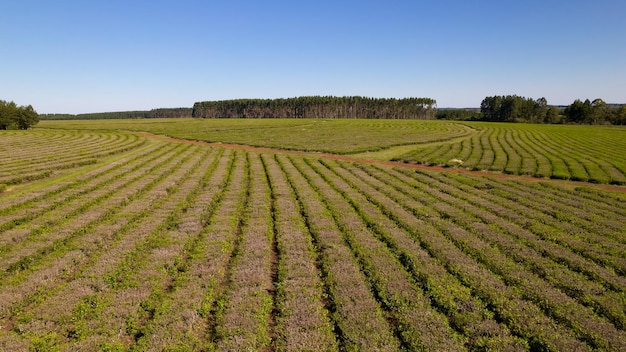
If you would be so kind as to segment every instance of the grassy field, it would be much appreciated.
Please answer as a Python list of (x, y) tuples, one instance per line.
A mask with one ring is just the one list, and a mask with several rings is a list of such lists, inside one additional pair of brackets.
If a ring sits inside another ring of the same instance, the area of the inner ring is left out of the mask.
[[(626, 350), (626, 212), (623, 195), (590, 187), (561, 186), (558, 182), (534, 182), (334, 160), (321, 156), (245, 150), (154, 139), (113, 129), (141, 129), (134, 121), (108, 121), (91, 124), (54, 122), (32, 131), (0, 131), (3, 179), (11, 186), (0, 195), (0, 351), (45, 351), (68, 350), (143, 351), (259, 350), (268, 351), (334, 350), (537, 351)], [(252, 121), (250, 129), (299, 129), (303, 121), (288, 120), (276, 127), (273, 121)], [(171, 121), (149, 120), (149, 132), (167, 134)], [(406, 122), (382, 121), (389, 131), (400, 131)], [(473, 138), (466, 129), (441, 127), (440, 131), (458, 131), (458, 138)], [(343, 121), (331, 127), (354, 126), (367, 121)], [(422, 136), (412, 142), (430, 145), (435, 140)], [(227, 122), (197, 120), (194, 124), (223, 124)], [(493, 127), (476, 124), (471, 128), (482, 131)], [(220, 125), (225, 137), (237, 134)], [(23, 178), (26, 170), (33, 170), (33, 177)], [(245, 120), (234, 123), (243, 130)]]
[(284, 149), (344, 154), (370, 159), (392, 160), (429, 165), (438, 165), (511, 174), (602, 183), (626, 184), (626, 127), (598, 126), (537, 125), (469, 122), (394, 120), (346, 120), (338, 119), (326, 120), (304, 119), (162, 119), (150, 120), (139, 120), (93, 121), (42, 121), (37, 128), (78, 129), (96, 132), (117, 129), (132, 131), (145, 131), (156, 134), (200, 141), (230, 143)]

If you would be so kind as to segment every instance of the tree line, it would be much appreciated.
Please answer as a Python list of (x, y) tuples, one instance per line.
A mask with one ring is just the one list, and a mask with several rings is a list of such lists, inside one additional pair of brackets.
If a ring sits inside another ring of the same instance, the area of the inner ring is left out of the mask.
[(41, 114), (41, 120), (83, 120), (106, 119), (128, 119), (151, 118), (177, 118), (190, 117), (192, 114), (192, 108), (184, 108), (161, 108), (149, 110), (126, 111), (114, 112), (87, 113), (83, 114)]
[(550, 123), (603, 124), (626, 125), (626, 105), (612, 105), (605, 103), (602, 99), (588, 100), (582, 101), (578, 99), (571, 104), (563, 108), (555, 106), (549, 106), (545, 98), (534, 99), (511, 95), (506, 96), (488, 96), (481, 103), (479, 120), (498, 122)]
[(438, 109), (436, 113), (436, 118), (442, 120), (481, 120), (482, 116), (480, 109), (470, 108), (444, 108), (442, 109)]
[(6, 101), (0, 100), (0, 130), (15, 129), (27, 129), (39, 122), (39, 116), (31, 105), (25, 106), (19, 106), (13, 101), (8, 102)]
[(564, 114), (567, 118), (567, 122), (583, 124), (603, 124), (608, 123), (616, 125), (626, 125), (626, 105), (610, 105), (606, 103), (601, 99), (596, 99), (591, 102), (588, 98), (584, 102), (578, 99), (564, 109)]
[(185, 117), (214, 118), (346, 118), (395, 119), (437, 119), (506, 122), (545, 123), (603, 124), (626, 125), (626, 104), (607, 104), (602, 99), (588, 100), (576, 100), (568, 106), (550, 106), (545, 98), (533, 99), (515, 95), (499, 96), (486, 96), (479, 108), (463, 109), (437, 109), (435, 100), (430, 98), (375, 98), (356, 96), (309, 96), (290, 98), (268, 99), (242, 99), (196, 102), (192, 108), (162, 108), (147, 110), (77, 114), (37, 114), (32, 106), (18, 106), (13, 102), (0, 101), (0, 130), (13, 129), (28, 129), (40, 120), (70, 120), (152, 118), (180, 118)]
[(436, 111), (436, 100), (429, 98), (375, 98), (356, 96), (346, 96), (342, 97), (330, 96), (305, 96), (303, 97), (272, 99), (242, 99), (198, 102), (194, 104), (192, 116), (202, 118), (275, 118), (279, 117), (290, 118), (375, 118), (398, 119), (434, 119)]

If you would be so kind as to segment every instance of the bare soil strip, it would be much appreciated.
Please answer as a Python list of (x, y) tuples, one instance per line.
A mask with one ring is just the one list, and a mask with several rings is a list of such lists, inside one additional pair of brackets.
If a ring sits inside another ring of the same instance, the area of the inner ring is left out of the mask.
[(369, 164), (384, 165), (394, 167), (450, 172), (462, 174), (467, 174), (513, 180), (540, 182), (548, 182), (573, 187), (579, 187), (581, 186), (622, 193), (626, 193), (626, 187), (622, 186), (603, 184), (597, 184), (588, 182), (532, 177), (507, 174), (496, 172), (491, 172), (471, 170), (466, 169), (400, 162), (358, 158), (342, 155), (289, 150), (233, 144), (223, 143), (214, 143), (202, 141), (181, 139), (160, 135), (156, 135), (146, 132), (141, 132), (140, 135), (145, 137), (164, 141), (202, 145), (259, 152), (288, 154), (297, 155), (307, 155), (330, 159), (339, 160)]

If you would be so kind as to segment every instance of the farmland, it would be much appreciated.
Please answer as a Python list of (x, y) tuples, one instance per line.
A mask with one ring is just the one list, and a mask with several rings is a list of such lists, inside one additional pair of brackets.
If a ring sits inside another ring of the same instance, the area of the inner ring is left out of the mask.
[(139, 120), (97, 121), (43, 121), (40, 127), (79, 129), (90, 131), (115, 128), (125, 130), (140, 131), (186, 139), (305, 151), (346, 154), (358, 157), (400, 161), (417, 164), (450, 166), (473, 170), (600, 183), (626, 184), (626, 159), (623, 152), (626, 148), (626, 128), (613, 126), (542, 125), (472, 122), (394, 120), (312, 119), (168, 119), (150, 120)]
[(395, 160), (432, 164), (446, 164), (453, 159), (463, 160), (463, 166), (475, 170), (487, 170), (514, 174), (605, 183), (626, 184), (626, 160), (623, 155), (626, 145), (626, 129), (600, 126), (572, 126), (472, 123), (477, 132), (469, 138), (464, 139), (458, 143), (444, 143), (440, 145), (421, 147), (402, 155), (395, 157)]
[(60, 129), (103, 130), (117, 129), (147, 132), (155, 134), (200, 141), (230, 143), (253, 146), (305, 151), (322, 152), (345, 154), (379, 150), (395, 146), (411, 144), (422, 144), (447, 140), (471, 134), (471, 128), (463, 125), (433, 121), (409, 122), (398, 120), (302, 119), (196, 119), (118, 120), (113, 123), (105, 120), (95, 121), (42, 121), (40, 127)]
[[(372, 156), (437, 166), (462, 155), (469, 169), (620, 184), (624, 178), (624, 130), (599, 127), (584, 131), (576, 126), (543, 127), (428, 121), (317, 121), (295, 120), (181, 120), (47, 121), (31, 131), (0, 131), (0, 182), (9, 186), (0, 196), (0, 351), (106, 350), (117, 351), (275, 350), (280, 351), (325, 350), (543, 351), (626, 350), (626, 212), (623, 193), (604, 191), (585, 183), (566, 184), (558, 180), (525, 181), (515, 178), (409, 168), (401, 162), (394, 166), (334, 159), (318, 153), (296, 153), (152, 138), (139, 131), (187, 139), (353, 155), (354, 159)], [(579, 163), (587, 176), (576, 174)], [(559, 159), (568, 167), (559, 171)]]

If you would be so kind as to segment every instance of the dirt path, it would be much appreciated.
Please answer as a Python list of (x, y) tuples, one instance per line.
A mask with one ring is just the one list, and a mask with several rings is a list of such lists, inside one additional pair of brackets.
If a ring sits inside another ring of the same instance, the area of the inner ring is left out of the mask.
[(577, 187), (581, 186), (598, 189), (616, 192), (626, 193), (626, 186), (599, 184), (585, 182), (553, 179), (505, 174), (497, 172), (491, 172), (477, 171), (459, 168), (443, 167), (409, 163), (360, 158), (343, 155), (289, 150), (224, 143), (215, 143), (200, 141), (188, 140), (153, 134), (146, 132), (139, 132), (140, 135), (148, 138), (171, 142), (202, 145), (259, 152), (289, 154), (293, 155), (312, 156), (329, 159), (395, 167), (451, 172), (461, 174), (466, 174), (503, 179), (537, 182), (548, 182), (573, 187)]

